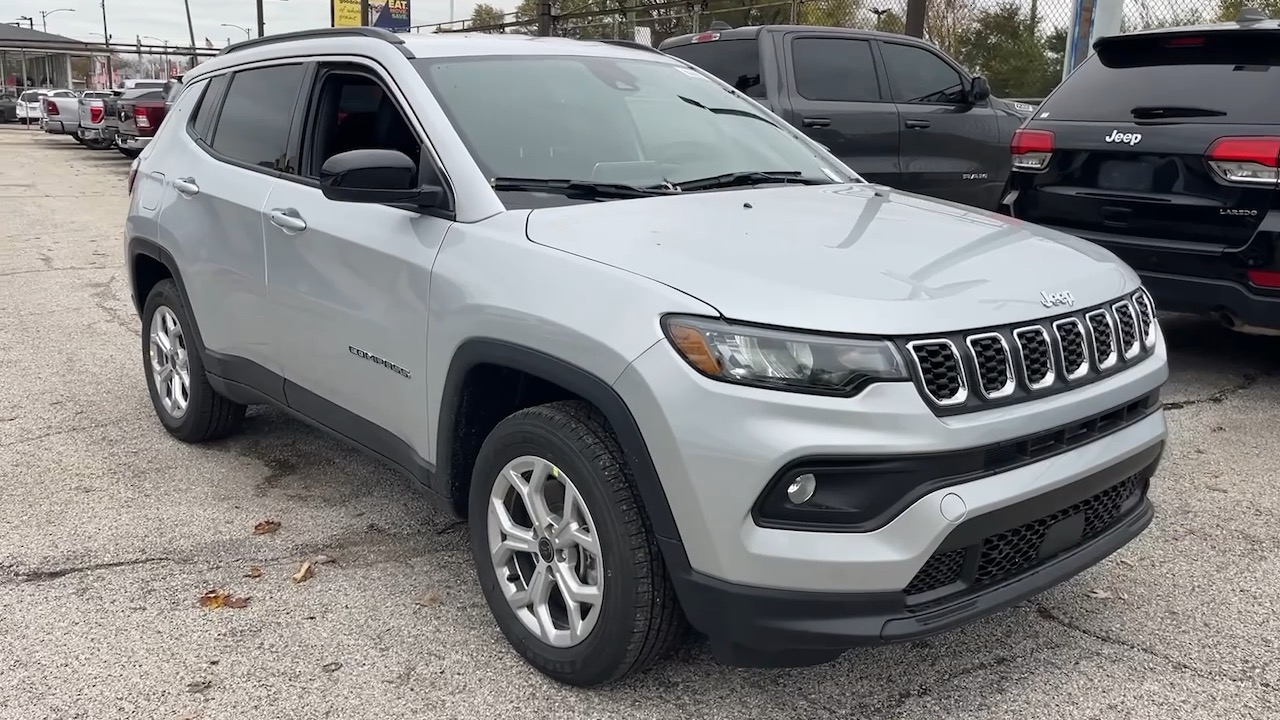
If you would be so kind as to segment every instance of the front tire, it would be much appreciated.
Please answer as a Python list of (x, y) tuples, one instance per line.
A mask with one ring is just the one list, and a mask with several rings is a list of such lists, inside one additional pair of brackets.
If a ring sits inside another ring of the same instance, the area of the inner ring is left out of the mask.
[(686, 626), (674, 590), (621, 448), (599, 412), (582, 402), (563, 401), (522, 410), (501, 421), (484, 441), (477, 459), (470, 492), (469, 519), (471, 543), (480, 587), (504, 636), (529, 664), (558, 682), (584, 687), (606, 684), (651, 666), (681, 642)]
[(144, 371), (150, 396), (158, 418), (169, 433), (182, 441), (194, 443), (224, 438), (240, 428), (247, 408), (220, 395), (209, 384), (199, 351), (192, 339), (191, 331), (194, 322), (173, 280), (166, 279), (157, 283), (148, 295), (143, 309), (142, 350)]

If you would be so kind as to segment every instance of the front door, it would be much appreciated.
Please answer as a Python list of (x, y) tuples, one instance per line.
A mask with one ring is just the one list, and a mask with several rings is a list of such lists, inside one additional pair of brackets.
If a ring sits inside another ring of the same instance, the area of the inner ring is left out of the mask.
[(936, 52), (920, 46), (881, 41), (881, 52), (890, 87), (902, 124), (900, 149), (901, 189), (995, 211), (999, 202), (1009, 150), (1001, 144), (997, 117), (988, 100), (972, 103), (968, 102), (969, 80), (958, 69)]
[(814, 140), (824, 145), (847, 165), (869, 181), (896, 187), (899, 180), (899, 113), (883, 87), (874, 61), (871, 41), (798, 32), (788, 36), (786, 48), (792, 75), (791, 88), (783, 104), (783, 117)]
[(405, 104), (374, 69), (357, 64), (323, 65), (318, 70), (303, 130), (299, 173), (280, 179), (264, 205), (269, 296), (274, 310), (276, 340), (287, 351), (285, 392), (290, 406), (413, 471), (429, 455), (426, 386), (426, 336), (430, 270), (451, 221), (395, 206), (331, 201), (323, 196), (318, 180), (324, 160), (343, 151), (372, 148), (397, 149), (422, 162), (421, 141), (409, 123)]

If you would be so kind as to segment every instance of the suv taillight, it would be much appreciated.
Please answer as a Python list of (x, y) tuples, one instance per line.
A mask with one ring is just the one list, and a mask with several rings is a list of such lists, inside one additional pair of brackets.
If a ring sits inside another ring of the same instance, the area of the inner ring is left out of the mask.
[(1206, 153), (1207, 162), (1220, 179), (1231, 183), (1276, 186), (1280, 181), (1280, 137), (1264, 136), (1220, 137), (1212, 143)]
[(54, 101), (46, 98), (45, 105), (47, 115), (58, 115), (59, 113), (58, 107)]
[(1054, 132), (1042, 130), (1019, 129), (1015, 130), (1010, 147), (1012, 158), (1012, 169), (1033, 172), (1041, 172), (1047, 168), (1053, 153), (1055, 141)]
[(136, 158), (132, 161), (127, 177), (127, 193), (131, 195), (135, 182), (138, 169), (140, 162), (140, 158)]
[(98, 124), (102, 122), (105, 114), (105, 106), (91, 106), (89, 112), (90, 122), (93, 124)]
[(151, 108), (145, 107), (135, 107), (135, 122), (138, 128), (143, 129), (151, 129), (151, 121), (149, 115)]

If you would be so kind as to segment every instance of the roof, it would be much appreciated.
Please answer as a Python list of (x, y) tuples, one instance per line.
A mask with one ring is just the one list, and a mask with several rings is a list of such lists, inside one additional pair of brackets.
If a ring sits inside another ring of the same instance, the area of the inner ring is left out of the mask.
[[(1269, 31), (1280, 30), (1280, 19), (1263, 19), (1252, 21), (1232, 21), (1216, 23), (1171, 27), (1146, 29), (1109, 37), (1137, 36), (1148, 35), (1222, 32), (1243, 31)], [(1100, 37), (1100, 41), (1106, 39)]]
[(0, 23), (0, 44), (19, 43), (17, 44), (68, 43), (85, 44), (84, 42), (64, 36), (38, 31), (24, 27)]

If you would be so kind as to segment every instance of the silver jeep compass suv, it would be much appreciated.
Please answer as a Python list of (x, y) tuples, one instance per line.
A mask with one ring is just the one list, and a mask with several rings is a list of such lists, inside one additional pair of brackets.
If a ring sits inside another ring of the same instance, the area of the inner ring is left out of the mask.
[(1087, 569), (1138, 535), (1154, 517), (1147, 491), (1167, 434), (1158, 393), (1167, 377), (1166, 353), (1151, 301), (1134, 272), (1105, 250), (1060, 232), (867, 183), (829, 152), (723, 82), (671, 56), (624, 43), (486, 35), (397, 35), (363, 27), (278, 35), (234, 45), (189, 73), (166, 121), (131, 171), (126, 260), (141, 323), (145, 378), (160, 421), (175, 438), (194, 443), (231, 434), (249, 404), (272, 403), (394, 464), (468, 524), (479, 584), (504, 635), (533, 667), (576, 686), (611, 682), (656, 661), (693, 625), (726, 664), (798, 666), (829, 661), (853, 646), (922, 638), (1007, 607)]

